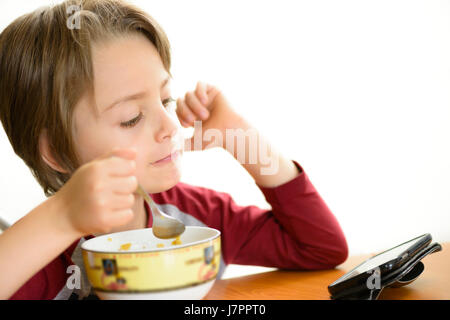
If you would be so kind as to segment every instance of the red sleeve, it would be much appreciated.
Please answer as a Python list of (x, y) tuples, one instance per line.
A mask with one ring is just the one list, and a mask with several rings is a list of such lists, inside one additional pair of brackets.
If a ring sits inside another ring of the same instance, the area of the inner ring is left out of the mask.
[(259, 187), (272, 209), (268, 210), (253, 206), (240, 206), (235, 203), (229, 194), (209, 189), (181, 183), (178, 188), (174, 188), (158, 200), (166, 202), (174, 202), (181, 210), (194, 216), (207, 225), (221, 231), (222, 256), (226, 264), (238, 264), (253, 265), (291, 269), (327, 269), (335, 267), (346, 260), (348, 253), (346, 240), (338, 222), (310, 181), (303, 169), (297, 162), (293, 161), (299, 170), (299, 176), (286, 183), (274, 188)]
[(297, 177), (286, 183), (274, 188), (259, 187), (272, 209), (268, 211), (253, 207), (240, 207), (235, 205), (231, 199), (227, 200), (231, 209), (224, 222), (224, 226), (229, 234), (233, 234), (234, 251), (230, 253), (229, 262), (237, 264), (257, 265), (291, 269), (327, 269), (332, 268), (344, 262), (348, 255), (348, 246), (342, 230), (337, 220), (310, 181), (303, 169), (297, 162), (293, 161), (300, 173)]
[(75, 241), (68, 249), (29, 279), (20, 289), (9, 298), (9, 300), (47, 300), (54, 299), (60, 291), (66, 284), (67, 279), (69, 275), (67, 273), (67, 267), (72, 264), (71, 256), (79, 241)]

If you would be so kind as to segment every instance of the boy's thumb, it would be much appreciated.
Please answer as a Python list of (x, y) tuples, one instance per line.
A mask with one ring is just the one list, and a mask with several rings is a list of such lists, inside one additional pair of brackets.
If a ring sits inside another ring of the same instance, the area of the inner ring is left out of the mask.
[(134, 160), (136, 157), (137, 151), (133, 148), (113, 148), (113, 149), (102, 157), (100, 158), (104, 159), (115, 156), (118, 157), (130, 160)]

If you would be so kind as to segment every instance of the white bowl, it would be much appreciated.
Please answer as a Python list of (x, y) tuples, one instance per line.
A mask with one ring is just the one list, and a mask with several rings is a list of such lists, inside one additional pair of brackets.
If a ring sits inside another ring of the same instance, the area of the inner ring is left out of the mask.
[(209, 292), (215, 281), (219, 269), (221, 252), (219, 231), (208, 227), (187, 226), (185, 231), (180, 237), (181, 244), (173, 244), (174, 239), (163, 240), (155, 237), (151, 228), (114, 233), (101, 236), (85, 241), (82, 245), (83, 258), (88, 278), (97, 295), (102, 299), (150, 299), (155, 300), (162, 299), (166, 300), (179, 299), (201, 299)]

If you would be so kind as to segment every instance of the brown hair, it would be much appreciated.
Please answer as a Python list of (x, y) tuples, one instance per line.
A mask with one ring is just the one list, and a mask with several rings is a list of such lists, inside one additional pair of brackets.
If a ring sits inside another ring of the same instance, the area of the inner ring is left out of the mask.
[[(47, 196), (57, 192), (79, 166), (79, 161), (73, 143), (73, 129), (72, 116), (74, 108), (81, 96), (86, 92), (93, 92), (93, 82), (92, 47), (94, 43), (109, 40), (119, 36), (135, 32), (143, 34), (154, 44), (162, 60), (165, 69), (170, 74), (171, 58), (169, 41), (164, 31), (151, 16), (134, 6), (121, 0), (69, 0), (54, 6), (42, 7), (15, 20), (0, 34), (0, 119), (14, 151), (29, 167)], [(46, 130), (51, 152), (57, 162), (67, 173), (55, 171), (43, 159), (39, 150), (39, 135)]]

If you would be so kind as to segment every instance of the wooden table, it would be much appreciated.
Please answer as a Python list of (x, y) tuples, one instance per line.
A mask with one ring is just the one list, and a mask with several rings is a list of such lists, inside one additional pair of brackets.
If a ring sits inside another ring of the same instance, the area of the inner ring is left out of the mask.
[[(212, 289), (204, 299), (208, 300), (301, 300), (305, 299), (312, 300), (319, 300), (330, 299), (327, 286), (365, 260), (373, 255), (360, 255), (351, 257), (343, 264), (332, 270), (320, 271), (294, 271), (276, 270), (224, 280), (217, 280)], [(415, 300), (446, 299), (450, 301), (450, 243), (441, 243), (442, 251), (436, 252), (425, 257), (422, 261), (426, 268), (417, 280), (406, 286), (399, 288), (385, 288), (378, 299)]]

